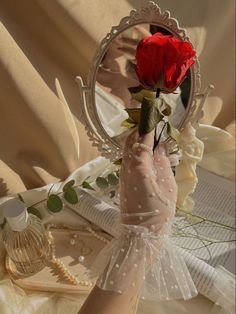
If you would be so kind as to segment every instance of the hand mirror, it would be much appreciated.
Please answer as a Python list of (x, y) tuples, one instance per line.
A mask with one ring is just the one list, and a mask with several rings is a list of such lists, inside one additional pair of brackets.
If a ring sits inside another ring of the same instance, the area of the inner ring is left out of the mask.
[[(122, 19), (118, 26), (113, 27), (102, 41), (94, 57), (88, 78), (87, 85), (84, 85), (81, 78), (77, 76), (77, 80), (80, 90), (80, 99), (82, 106), (83, 122), (87, 130), (88, 135), (94, 146), (97, 146), (103, 155), (113, 161), (119, 159), (122, 155), (122, 145), (127, 135), (131, 131), (122, 124), (128, 117), (126, 108), (140, 108), (140, 103), (132, 99), (128, 88), (137, 86), (139, 84), (135, 69), (135, 54), (137, 45), (142, 38), (149, 36), (158, 32), (164, 35), (172, 35), (183, 41), (190, 42), (185, 31), (179, 27), (177, 20), (171, 17), (168, 11), (162, 11), (155, 2), (150, 1), (143, 7), (139, 10), (135, 10), (131, 11), (130, 15)], [(195, 128), (202, 115), (202, 108), (204, 101), (212, 87), (208, 87), (204, 93), (200, 93), (200, 80), (199, 63), (196, 56), (194, 65), (187, 72), (185, 78), (174, 93), (165, 95), (171, 105), (173, 114), (170, 118), (175, 128), (182, 129), (189, 121)]]

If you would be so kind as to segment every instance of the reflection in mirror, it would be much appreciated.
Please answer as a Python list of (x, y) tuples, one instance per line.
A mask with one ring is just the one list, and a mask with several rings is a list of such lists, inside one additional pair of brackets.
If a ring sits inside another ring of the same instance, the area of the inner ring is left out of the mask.
[[(135, 70), (135, 55), (137, 46), (140, 40), (157, 32), (167, 35), (171, 34), (169, 31), (156, 25), (142, 24), (133, 26), (119, 34), (108, 47), (103, 57), (97, 73), (95, 92), (96, 109), (101, 123), (108, 135), (120, 144), (130, 131), (127, 127), (122, 126), (122, 122), (128, 118), (128, 113), (123, 109), (132, 108), (140, 108), (141, 104), (132, 98), (128, 88), (135, 87), (140, 85)], [(174, 93), (162, 95), (172, 107), (172, 115), (169, 119), (176, 128), (180, 125), (186, 114), (186, 110), (188, 106), (191, 85), (190, 74), (190, 70), (188, 70), (186, 77), (180, 86), (176, 89)]]

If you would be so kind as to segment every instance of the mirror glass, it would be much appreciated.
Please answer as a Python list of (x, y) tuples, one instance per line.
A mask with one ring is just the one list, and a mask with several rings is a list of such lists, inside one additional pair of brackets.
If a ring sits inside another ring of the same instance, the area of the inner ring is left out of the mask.
[[(99, 119), (106, 133), (115, 141), (120, 144), (130, 130), (125, 127), (121, 126), (122, 122), (128, 118), (128, 113), (123, 109), (128, 108), (138, 108), (142, 105), (131, 98), (128, 88), (140, 85), (135, 70), (135, 53), (138, 42), (144, 37), (159, 32), (165, 35), (172, 35), (169, 31), (160, 26), (147, 24), (140, 24), (129, 28), (117, 35), (108, 46), (103, 56), (97, 72), (95, 90), (95, 96), (96, 108)], [(174, 93), (162, 95), (168, 98), (168, 103), (171, 104), (173, 113), (170, 119), (173, 125), (178, 128), (186, 115), (189, 102), (191, 86), (191, 73), (189, 69), (184, 80)]]

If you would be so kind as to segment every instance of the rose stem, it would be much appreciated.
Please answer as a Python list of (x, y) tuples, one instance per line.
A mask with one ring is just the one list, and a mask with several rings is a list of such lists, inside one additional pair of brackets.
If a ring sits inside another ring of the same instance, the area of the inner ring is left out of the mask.
[(155, 136), (154, 145), (153, 152), (155, 149), (158, 145), (160, 141), (161, 137), (162, 134), (167, 123), (166, 121), (163, 126), (159, 135), (158, 139), (156, 141), (156, 127), (155, 130)]
[[(153, 152), (154, 150), (158, 144), (158, 141), (156, 140), (157, 132), (156, 134), (156, 129), (155, 127), (154, 141)], [(157, 88), (156, 93), (156, 97), (157, 99), (160, 95), (160, 90), (161, 89)], [(159, 141), (159, 138), (158, 139)]]
[(161, 89), (157, 88), (156, 93), (156, 97), (157, 99), (160, 95), (160, 90)]

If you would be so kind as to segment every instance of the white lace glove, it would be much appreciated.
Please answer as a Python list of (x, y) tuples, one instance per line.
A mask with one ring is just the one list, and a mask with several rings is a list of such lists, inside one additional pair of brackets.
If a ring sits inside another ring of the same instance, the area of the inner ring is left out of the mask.
[(124, 293), (133, 289), (140, 289), (141, 299), (164, 300), (180, 298), (188, 299), (195, 296), (197, 292), (183, 259), (169, 239), (169, 234), (171, 230), (171, 223), (175, 213), (177, 194), (177, 188), (172, 170), (164, 146), (159, 144), (153, 155), (152, 149), (153, 145), (153, 136), (152, 132), (140, 138), (136, 130), (126, 139), (120, 176), (121, 231), (119, 239), (115, 239), (102, 250), (95, 263), (96, 272), (101, 274), (97, 284), (102, 289)]

